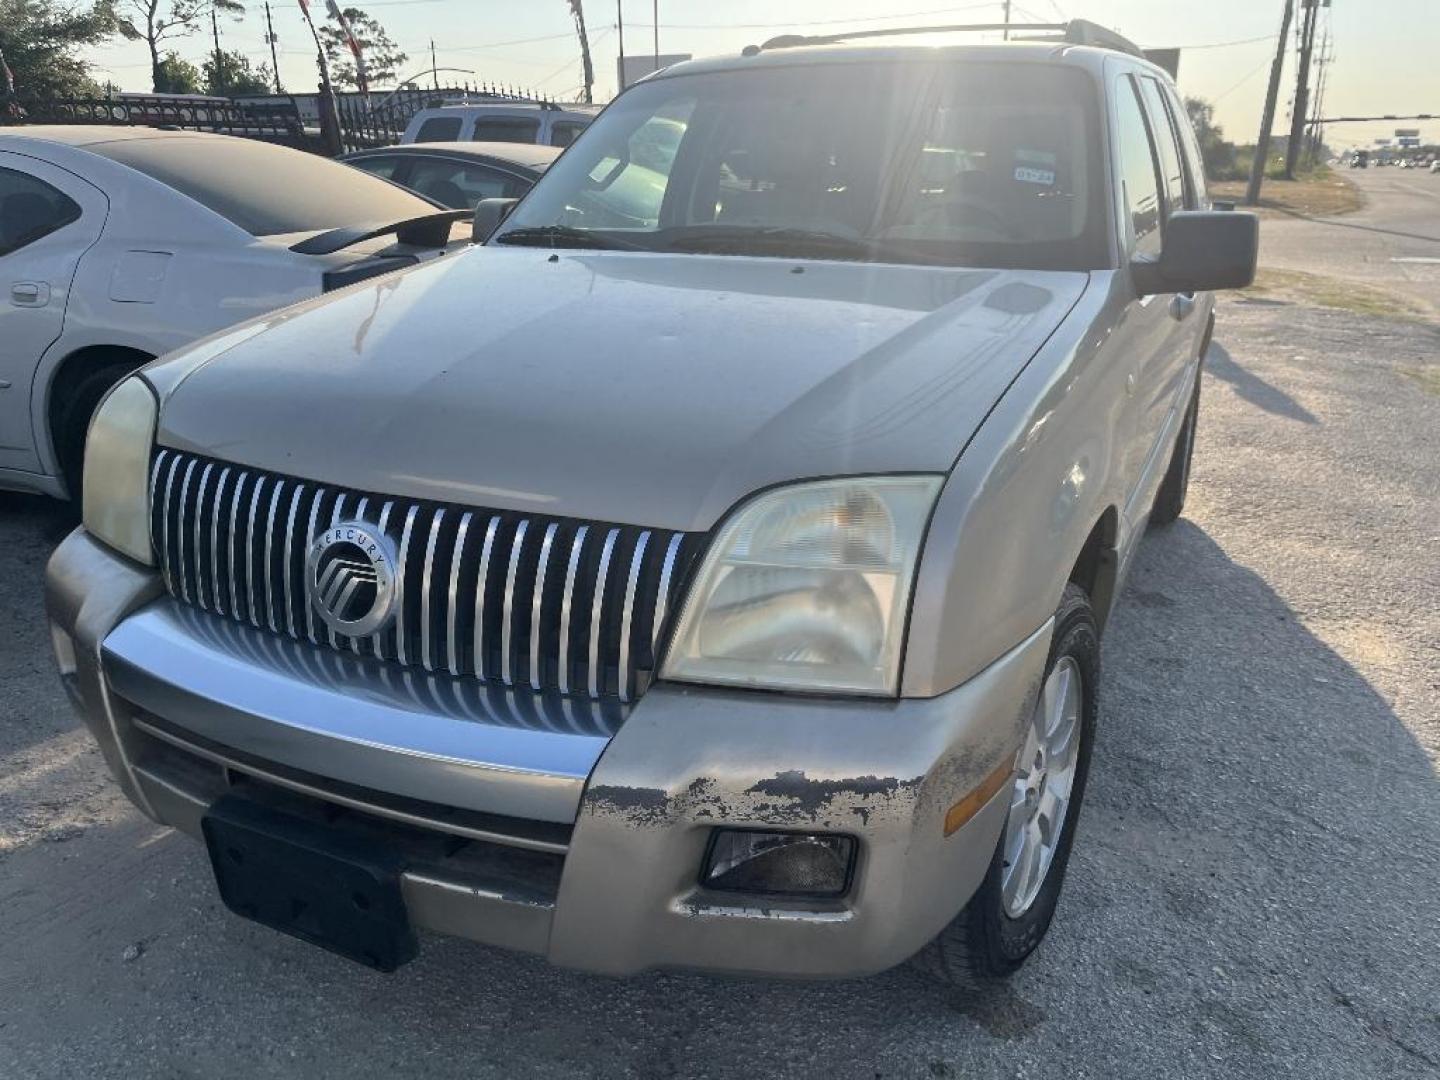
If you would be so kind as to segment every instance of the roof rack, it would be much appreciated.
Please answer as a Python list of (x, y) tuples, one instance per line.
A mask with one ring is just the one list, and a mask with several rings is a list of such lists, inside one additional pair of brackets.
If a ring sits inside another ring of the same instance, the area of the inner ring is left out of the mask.
[(787, 34), (771, 38), (758, 47), (748, 46), (744, 55), (754, 55), (760, 51), (805, 46), (831, 44), (860, 39), (932, 33), (992, 32), (1053, 33), (1054, 37), (1027, 37), (1014, 40), (1050, 42), (1105, 48), (1143, 58), (1145, 54), (1138, 45), (1121, 35), (1088, 20), (1073, 19), (1063, 23), (995, 23), (903, 27), (853, 31), (824, 35)]

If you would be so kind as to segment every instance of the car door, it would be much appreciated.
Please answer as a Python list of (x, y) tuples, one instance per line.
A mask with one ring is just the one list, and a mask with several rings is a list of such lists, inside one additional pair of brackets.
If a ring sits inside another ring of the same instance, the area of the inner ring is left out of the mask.
[[(1179, 354), (1176, 326), (1188, 313), (1175, 307), (1172, 295), (1161, 294), (1135, 298), (1127, 307), (1118, 330), (1124, 347), (1119, 353), (1126, 365), (1127, 421), (1122, 457), (1127, 488), (1126, 519), (1135, 525), (1148, 511), (1150, 497), (1160, 474), (1164, 419), (1172, 403)], [(1112, 80), (1112, 129), (1123, 245), (1127, 263), (1158, 260), (1162, 251), (1164, 221), (1167, 209), (1162, 169), (1137, 79), (1124, 72)]]
[(25, 155), (0, 150), (0, 469), (36, 470), (39, 465), (31, 422), (31, 396), (34, 374), (44, 353), (60, 337), (71, 283), (82, 255), (100, 237), (109, 207), (105, 196), (96, 188), (67, 171)]
[[(1170, 317), (1168, 341), (1151, 357), (1151, 368), (1146, 377), (1150, 393), (1143, 405), (1147, 412), (1144, 424), (1162, 442), (1159, 451), (1164, 457), (1169, 435), (1177, 426), (1173, 413), (1186, 407), (1203, 326), (1200, 298), (1193, 292), (1160, 296)], [(1140, 89), (1161, 178), (1162, 217), (1161, 222), (1162, 244), (1170, 215), (1176, 211), (1198, 208), (1198, 195), (1188, 171), (1171, 99), (1155, 77), (1138, 76), (1135, 81)], [(1160, 461), (1161, 473), (1168, 462)]]

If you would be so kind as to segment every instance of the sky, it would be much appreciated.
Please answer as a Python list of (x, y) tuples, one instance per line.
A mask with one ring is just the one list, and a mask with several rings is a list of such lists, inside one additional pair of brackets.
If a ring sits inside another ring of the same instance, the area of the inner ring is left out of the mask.
[[(606, 101), (616, 90), (617, 7), (623, 15), (625, 51), (632, 55), (654, 51), (654, 9), (657, 5), (661, 53), (724, 54), (784, 31), (827, 33), (848, 29), (999, 21), (1001, 2), (944, 4), (942, 0), (652, 0), (587, 0), (585, 7), (596, 77), (595, 100)], [(1027, 0), (1013, 4), (1013, 19), (1048, 22), (1078, 16), (1115, 29), (1145, 47), (1181, 46), (1180, 89), (1211, 101), (1227, 137), (1239, 143), (1255, 140), (1284, 0)], [(562, 100), (576, 96), (581, 82), (579, 51), (567, 2), (557, 0), (351, 0), (379, 21), (410, 56), (402, 75), (429, 69), (432, 39), (438, 66), (469, 69), (442, 73), (442, 80), (496, 82), (532, 88)], [(1331, 0), (1320, 22), (1331, 34), (1324, 112), (1329, 116), (1440, 113), (1440, 0)], [(313, 46), (296, 0), (270, 0), (279, 51), (279, 72), (288, 92), (311, 92), (317, 80)], [(120, 43), (90, 51), (97, 75), (127, 90), (149, 90), (149, 67), (144, 43)], [(268, 63), (263, 0), (248, 0), (244, 19), (221, 21), (222, 45)], [(1332, 146), (1368, 145), (1374, 137), (1392, 135), (1395, 127), (1419, 127), (1428, 142), (1440, 142), (1440, 122), (1388, 122), (1331, 126), (1326, 137)], [(1294, 83), (1294, 48), (1286, 62), (1277, 131), (1283, 130)], [(178, 40), (177, 51), (198, 63), (209, 46), (208, 33)], [(311, 0), (318, 17), (324, 3)]]

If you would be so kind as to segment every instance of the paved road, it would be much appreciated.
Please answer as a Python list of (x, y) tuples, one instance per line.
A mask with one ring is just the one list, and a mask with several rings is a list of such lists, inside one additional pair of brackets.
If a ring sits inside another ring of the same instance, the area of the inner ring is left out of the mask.
[(1357, 185), (1366, 197), (1367, 205), (1356, 213), (1334, 218), (1307, 218), (1278, 215), (1266, 220), (1262, 236), (1262, 260), (1269, 266), (1328, 274), (1394, 290), (1440, 317), (1440, 174), (1389, 167), (1340, 171)]
[[(217, 902), (202, 853), (187, 840), (149, 825), (114, 796), (51, 677), (39, 601), (41, 564), (66, 522), (51, 504), (0, 495), (0, 1019), (0, 1077), (524, 1077), (1199, 1077), (1435, 1077), (1440, 1064), (1440, 597), (1440, 399), (1406, 372), (1440, 364), (1437, 326), (1232, 299), (1209, 362), (1191, 507), (1185, 520), (1148, 538), (1106, 644), (1103, 719), (1081, 838), (1053, 936), (1009, 987), (981, 998), (944, 992), (909, 969), (850, 984), (780, 984), (655, 975), (622, 982), (582, 976), (464, 942), (428, 939), (419, 962), (383, 978), (230, 917)], [(1370, 215), (1387, 213), (1384, 175)], [(1329, 247), (1312, 254), (1345, 266)]]

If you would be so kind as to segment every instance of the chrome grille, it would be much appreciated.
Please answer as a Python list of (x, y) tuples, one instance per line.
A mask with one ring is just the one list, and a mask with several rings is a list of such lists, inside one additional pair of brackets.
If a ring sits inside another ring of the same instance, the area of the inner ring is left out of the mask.
[[(690, 534), (394, 498), (355, 492), (161, 448), (154, 457), (151, 476), (151, 534), (167, 588), (174, 597), (210, 612), (282, 635), (431, 672), (483, 679), (519, 689), (628, 701), (640, 696), (653, 677), (658, 642), (696, 544)], [(309, 603), (305, 579), (305, 554), (318, 531), (344, 519), (363, 519), (390, 536), (398, 553), (396, 615), (389, 626), (369, 638), (352, 638), (328, 629)]]

